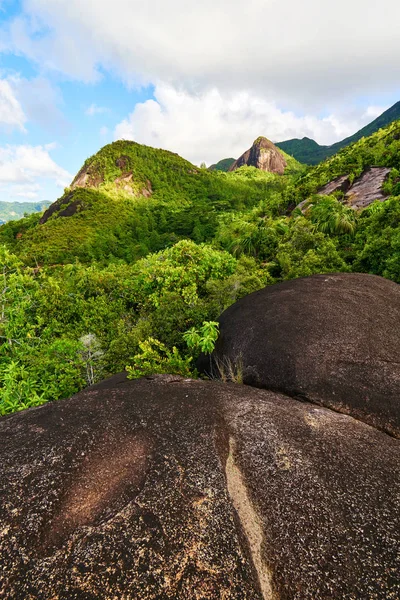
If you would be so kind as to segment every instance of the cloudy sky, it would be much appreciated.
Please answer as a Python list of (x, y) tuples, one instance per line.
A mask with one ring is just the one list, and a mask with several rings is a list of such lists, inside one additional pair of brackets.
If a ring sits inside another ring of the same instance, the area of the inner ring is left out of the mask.
[(86, 158), (105, 144), (121, 137), (174, 151), (197, 164), (240, 155), (259, 134), (276, 141), (307, 136), (327, 145), (350, 135), (400, 99), (400, 2), (396, 0), (284, 0), (151, 0), (0, 0), (0, 200), (56, 200)]

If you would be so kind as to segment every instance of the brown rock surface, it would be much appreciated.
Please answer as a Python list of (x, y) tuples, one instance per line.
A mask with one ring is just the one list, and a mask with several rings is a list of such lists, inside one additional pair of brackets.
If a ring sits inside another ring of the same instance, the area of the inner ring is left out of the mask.
[(390, 168), (380, 167), (371, 167), (364, 172), (360, 177), (355, 180), (346, 195), (346, 202), (354, 208), (360, 209), (368, 206), (376, 200), (383, 201), (389, 197), (383, 192), (382, 187), (391, 170)]
[[(353, 184), (350, 183), (349, 176), (345, 175), (337, 178), (327, 184), (317, 191), (319, 195), (329, 195), (334, 193), (340, 191), (345, 193), (344, 202), (356, 209), (361, 209), (366, 207), (376, 200), (383, 201), (389, 197), (383, 192), (382, 187), (392, 169), (384, 167), (370, 167), (363, 172), (361, 176), (354, 180)], [(304, 204), (305, 200), (299, 207)]]
[(253, 166), (261, 170), (273, 173), (283, 174), (287, 165), (285, 158), (277, 147), (265, 137), (258, 137), (255, 141), (250, 149), (245, 152), (242, 156), (237, 159), (229, 169), (229, 171), (233, 171), (245, 165), (249, 166)]
[(74, 200), (74, 192), (69, 192), (68, 194), (64, 194), (63, 196), (53, 203), (50, 206), (44, 213), (39, 222), (40, 224), (44, 224), (48, 221), (50, 217), (57, 213), (57, 216), (62, 217), (67, 217), (76, 214), (79, 210), (83, 208), (82, 203), (80, 199)]
[(318, 189), (318, 194), (323, 195), (329, 195), (339, 191), (343, 192), (347, 192), (350, 187), (350, 180), (348, 175), (344, 175), (336, 178), (324, 186), (319, 190)]
[(0, 596), (12, 600), (193, 599), (278, 600), (396, 599), (400, 596), (399, 563), (400, 526), (399, 519), (399, 441), (352, 418), (264, 390), (164, 376), (127, 382), (122, 374), (69, 399), (0, 419)]
[[(213, 357), (223, 365), (227, 363), (241, 365), (244, 373), (244, 382), (250, 385), (275, 390), (316, 403), (353, 416), (400, 437), (400, 288), (398, 284), (373, 275), (339, 273), (302, 278), (267, 287), (243, 298), (227, 309), (219, 319), (221, 332)], [(202, 358), (197, 367), (206, 372), (210, 370), (210, 360)], [(219, 376), (214, 365), (213, 374)]]
[[(152, 185), (150, 180), (146, 180), (144, 187), (140, 190), (138, 190), (134, 180), (132, 171), (130, 169), (130, 156), (122, 155), (115, 160), (115, 165), (121, 171), (121, 175), (115, 178), (114, 183), (117, 187), (133, 195), (141, 195), (144, 197), (149, 198), (153, 193)], [(71, 185), (71, 189), (73, 190), (80, 187), (98, 187), (104, 183), (104, 176), (100, 174), (92, 165), (84, 165), (76, 176)]]

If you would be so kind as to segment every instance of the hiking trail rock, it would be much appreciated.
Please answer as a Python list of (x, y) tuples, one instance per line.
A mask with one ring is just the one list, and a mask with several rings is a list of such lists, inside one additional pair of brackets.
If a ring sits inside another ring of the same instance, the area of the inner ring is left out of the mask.
[(399, 440), (347, 416), (269, 391), (244, 386), (161, 376), (128, 382), (122, 373), (73, 397), (0, 419), (0, 596), (12, 600), (98, 600), (116, 598), (129, 600), (182, 599), (316, 600), (361, 598), (395, 600), (400, 596), (399, 566)]

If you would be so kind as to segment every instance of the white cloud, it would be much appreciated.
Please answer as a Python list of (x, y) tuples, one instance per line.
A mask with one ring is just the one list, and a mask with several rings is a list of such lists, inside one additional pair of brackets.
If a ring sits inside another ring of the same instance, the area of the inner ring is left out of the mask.
[(375, 119), (379, 116), (390, 107), (388, 106), (369, 106), (365, 112), (365, 116), (366, 118), (374, 120)]
[(54, 161), (49, 154), (49, 146), (33, 146), (25, 145), (13, 146), (9, 145), (0, 148), (0, 175), (1, 199), (8, 200), (12, 200), (18, 197), (23, 197), (29, 199), (37, 198), (43, 185), (51, 184), (61, 188), (66, 187), (72, 179), (71, 175)]
[(24, 124), (26, 121), (26, 117), (20, 103), (17, 98), (10, 82), (6, 79), (0, 79), (0, 126), (10, 130), (15, 129), (25, 132)]
[(25, 124), (30, 123), (38, 124), (46, 130), (55, 133), (62, 133), (66, 131), (68, 124), (59, 107), (63, 102), (60, 92), (49, 80), (41, 76), (27, 79), (15, 72), (7, 72), (7, 76), (0, 80), (0, 126), (8, 130), (17, 129), (26, 133)]
[[(27, 200), (34, 200), (39, 197), (39, 192), (41, 192), (42, 188), (38, 183), (26, 183), (22, 184), (14, 184), (10, 185), (4, 184), (0, 186), (1, 200), (12, 192), (12, 199), (17, 199), (21, 198)], [(9, 200), (8, 196), (6, 200)]]
[(132, 139), (141, 143), (174, 151), (198, 165), (203, 159), (208, 164), (229, 156), (236, 158), (248, 148), (256, 137), (263, 135), (275, 141), (307, 136), (317, 140), (320, 144), (330, 144), (352, 134), (372, 119), (368, 111), (360, 110), (319, 118), (311, 116), (296, 116), (293, 112), (280, 110), (275, 104), (248, 92), (230, 94), (221, 92), (216, 89), (195, 95), (176, 89), (171, 86), (159, 85), (155, 91), (155, 99), (137, 105), (129, 117), (117, 125), (115, 132), (115, 139)]
[(397, 0), (381, 0), (378, 9), (375, 0), (338, 0), (331, 2), (316, 0), (249, 0), (244, 7), (242, 0), (155, 0), (148, 2), (139, 0), (100, 0), (95, 3), (86, 0), (25, 0), (25, 13), (14, 19), (1, 35), (5, 47), (34, 59), (45, 69), (54, 69), (84, 81), (97, 81), (104, 69), (114, 72), (130, 83), (156, 83), (161, 81), (195, 90), (217, 87), (231, 90), (248, 89), (261, 91), (269, 99), (284, 100), (285, 106), (320, 104), (332, 98), (397, 89), (400, 72), (400, 38), (398, 31), (400, 4)]
[(54, 133), (63, 133), (67, 130), (68, 124), (60, 108), (63, 103), (60, 91), (45, 77), (40, 76), (30, 79), (23, 78), (18, 75), (9, 78), (16, 96), (24, 110), (28, 121), (39, 125), (47, 131)]
[(37, 199), (39, 196), (40, 195), (36, 192), (31, 192), (28, 191), (24, 192), (16, 193), (17, 198), (18, 197), (21, 197), (27, 200), (28, 201)]
[(85, 112), (86, 115), (90, 116), (94, 116), (99, 114), (103, 114), (109, 112), (109, 108), (105, 107), (98, 106), (94, 103), (89, 106)]

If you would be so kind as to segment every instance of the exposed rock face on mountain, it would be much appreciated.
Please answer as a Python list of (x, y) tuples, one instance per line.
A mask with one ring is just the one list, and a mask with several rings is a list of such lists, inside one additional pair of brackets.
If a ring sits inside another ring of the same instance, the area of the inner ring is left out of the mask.
[(353, 418), (268, 391), (241, 386), (163, 376), (128, 382), (122, 374), (64, 401), (25, 411), (0, 420), (0, 596), (12, 600), (33, 598), (51, 600), (123, 598), (127, 600), (185, 599), (212, 600), (314, 600), (346, 598), (398, 599), (400, 591), (398, 546), (400, 542), (399, 503), (399, 441)]
[(320, 189), (318, 193), (322, 195), (329, 195), (335, 192), (340, 191), (345, 193), (344, 202), (356, 209), (361, 209), (367, 207), (376, 200), (383, 201), (389, 197), (383, 192), (382, 187), (392, 169), (384, 167), (370, 167), (359, 177), (351, 184), (348, 176), (340, 176)]
[(283, 174), (287, 165), (287, 161), (277, 147), (265, 137), (259, 137), (254, 142), (251, 148), (245, 152), (242, 156), (237, 159), (229, 169), (229, 171), (233, 171), (245, 165), (249, 166), (253, 166), (261, 170), (279, 174)]
[(318, 190), (318, 194), (323, 195), (330, 195), (337, 192), (347, 193), (351, 185), (349, 175), (344, 175), (336, 178)]
[(40, 224), (44, 224), (48, 221), (50, 217), (56, 214), (60, 217), (66, 217), (71, 216), (77, 213), (82, 207), (82, 203), (80, 199), (75, 200), (74, 196), (74, 192), (69, 192), (68, 194), (64, 194), (63, 196), (53, 203), (50, 206), (44, 213), (39, 222)]
[[(227, 363), (241, 366), (246, 384), (275, 390), (322, 405), (355, 417), (400, 437), (400, 285), (376, 276), (360, 274), (327, 274), (294, 280), (267, 287), (243, 298), (226, 310), (220, 318), (220, 334), (213, 357), (223, 365)], [(202, 359), (199, 364), (201, 370), (209, 371), (210, 359)], [(218, 375), (218, 371), (214, 365), (214, 374)]]
[[(83, 166), (74, 179), (71, 185), (72, 190), (81, 187), (97, 187), (106, 182), (106, 177), (104, 169), (99, 169), (99, 165), (95, 162), (89, 162)], [(132, 159), (126, 155), (120, 155), (115, 161), (115, 167), (121, 173), (112, 180), (117, 189), (121, 189), (134, 195), (135, 191), (135, 186), (133, 170), (131, 169)], [(153, 193), (151, 181), (147, 180), (144, 186), (140, 186), (141, 188), (136, 193), (145, 197), (150, 197)], [(124, 142), (127, 144), (130, 142)]]

